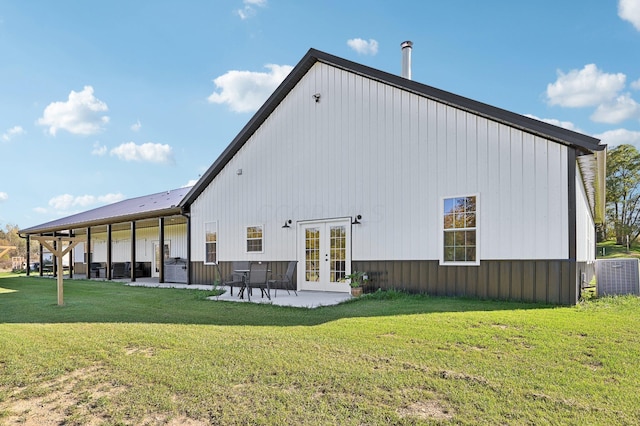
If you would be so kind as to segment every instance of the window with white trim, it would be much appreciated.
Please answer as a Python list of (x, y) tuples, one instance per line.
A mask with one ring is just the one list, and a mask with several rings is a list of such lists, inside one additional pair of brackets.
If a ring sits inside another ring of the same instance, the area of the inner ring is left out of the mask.
[(263, 252), (263, 225), (258, 225), (256, 226), (248, 226), (246, 229), (246, 248), (248, 253), (254, 253)]
[(477, 254), (477, 196), (462, 196), (464, 197), (446, 198), (443, 201), (443, 250), (442, 263), (469, 264), (476, 265), (480, 263)]
[(217, 222), (209, 222), (205, 224), (205, 264), (217, 264)]

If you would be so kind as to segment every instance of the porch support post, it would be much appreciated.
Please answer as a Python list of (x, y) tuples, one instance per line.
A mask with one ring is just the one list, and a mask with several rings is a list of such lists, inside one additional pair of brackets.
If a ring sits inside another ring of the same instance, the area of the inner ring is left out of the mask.
[(158, 267), (159, 269), (159, 283), (164, 283), (164, 225), (164, 216), (159, 219), (159, 247), (160, 253), (158, 261), (159, 261)]
[(130, 274), (131, 282), (136, 282), (136, 222), (132, 220), (131, 225), (131, 245)]
[(43, 275), (43, 267), (44, 269), (43, 263), (44, 259), (43, 252), (43, 247), (42, 242), (40, 242), (39, 257), (39, 276), (42, 277)]
[(86, 275), (87, 279), (91, 279), (91, 264), (92, 260), (91, 249), (91, 228), (87, 227), (86, 233), (87, 237), (85, 251), (86, 249)]
[(31, 263), (30, 258), (31, 260), (30, 253), (30, 237), (32, 237), (28, 234), (27, 233), (26, 240), (26, 275), (30, 277), (30, 265)]
[[(57, 302), (58, 306), (64, 305), (63, 294), (63, 259), (62, 255), (58, 256), (54, 255), (54, 259), (58, 260), (54, 264), (53, 268), (56, 269), (56, 263), (57, 265)], [(59, 248), (55, 240), (53, 244), (56, 253), (61, 252), (63, 247), (62, 243), (59, 241)]]
[(186, 216), (187, 222), (187, 227), (186, 225), (187, 231), (187, 283), (188, 285), (192, 284), (192, 279), (191, 256), (191, 218), (190, 214)]
[[(73, 278), (74, 262), (74, 256), (75, 248), (72, 248), (69, 252), (68, 257), (69, 255), (69, 278), (71, 279)], [(73, 231), (71, 230), (70, 229), (68, 233), (70, 238), (74, 237)]]
[(53, 238), (54, 236), (53, 244), (52, 259), (53, 263), (52, 264), (52, 271), (53, 277), (57, 277), (58, 275), (58, 261), (55, 254), (54, 253), (57, 249), (57, 243), (55, 239), (56, 235), (57, 237), (57, 232), (53, 232)]
[(107, 224), (107, 242), (106, 275), (106, 279), (111, 281), (112, 277), (112, 228), (111, 224)]

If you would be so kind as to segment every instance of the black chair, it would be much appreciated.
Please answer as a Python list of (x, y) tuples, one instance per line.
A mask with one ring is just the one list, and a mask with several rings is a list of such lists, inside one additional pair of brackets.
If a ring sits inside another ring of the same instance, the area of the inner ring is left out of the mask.
[(293, 280), (294, 272), (298, 261), (290, 261), (288, 264), (287, 269), (285, 274), (279, 274), (276, 278), (269, 281), (270, 288), (272, 288), (275, 290), (274, 297), (277, 297), (277, 291), (279, 287), (287, 290), (289, 295), (292, 289), (297, 297), (297, 291), (293, 284)]
[(135, 274), (137, 278), (150, 277), (151, 275), (150, 267), (147, 267), (145, 262), (137, 262), (136, 261), (134, 271), (135, 269)]
[(102, 264), (98, 262), (91, 262), (90, 267), (89, 272), (90, 270), (89, 278), (100, 278), (101, 270), (106, 269), (104, 268), (103, 268)]
[(268, 276), (268, 262), (252, 262), (249, 269), (249, 273), (245, 280), (243, 287), (241, 288), (239, 296), (243, 299), (243, 294), (246, 292), (248, 300), (250, 301), (250, 299), (252, 288), (260, 288), (262, 298), (266, 294), (268, 299), (271, 300), (270, 295), (270, 290)]
[(224, 280), (218, 264), (216, 264), (216, 267), (221, 280), (221, 285), (230, 287), (231, 296), (233, 293), (233, 286), (242, 287), (244, 282), (245, 273), (234, 271), (249, 271), (250, 266), (248, 261), (237, 261), (232, 263), (232, 271)]
[(128, 269), (126, 263), (122, 262), (116, 262), (118, 263), (113, 263), (112, 268), (112, 278), (124, 278), (129, 276), (127, 273)]

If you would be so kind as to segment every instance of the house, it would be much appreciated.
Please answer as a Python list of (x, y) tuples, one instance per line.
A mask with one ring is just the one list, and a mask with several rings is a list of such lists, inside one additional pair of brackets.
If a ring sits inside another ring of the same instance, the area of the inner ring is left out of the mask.
[[(176, 257), (186, 258), (188, 283), (206, 283), (216, 279), (217, 265), (227, 273), (233, 260), (267, 261), (274, 273), (283, 272), (289, 261), (297, 261), (297, 286), (299, 290), (349, 291), (342, 278), (354, 270), (368, 272), (371, 288), (396, 288), (429, 294), (576, 304), (582, 283), (593, 277), (595, 257), (595, 225), (604, 219), (606, 146), (594, 138), (443, 91), (426, 85), (311, 49), (193, 187), (175, 194), (170, 208), (154, 210), (140, 220), (148, 225), (150, 247), (139, 242), (135, 203), (122, 215), (109, 215), (109, 205), (96, 211), (101, 218), (64, 220), (20, 231), (26, 235), (65, 231), (95, 235), (92, 258), (103, 252), (107, 266), (119, 256), (136, 263), (143, 244), (146, 258), (155, 263), (161, 278), (165, 260)], [(167, 227), (167, 219), (179, 221), (175, 228)], [(175, 231), (167, 238), (167, 228)]]

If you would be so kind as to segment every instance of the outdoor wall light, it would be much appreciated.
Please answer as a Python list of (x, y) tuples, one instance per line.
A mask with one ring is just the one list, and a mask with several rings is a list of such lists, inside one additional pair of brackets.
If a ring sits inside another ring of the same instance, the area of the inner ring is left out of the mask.
[(356, 215), (354, 220), (352, 222), (353, 225), (357, 224), (361, 224), (360, 219), (361, 221), (362, 217), (359, 213), (358, 215)]
[(239, 169), (236, 170), (236, 174), (238, 175), (242, 175), (243, 171), (240, 167)]
[(283, 228), (290, 228), (291, 223), (292, 225), (292, 220), (287, 220), (282, 227)]

